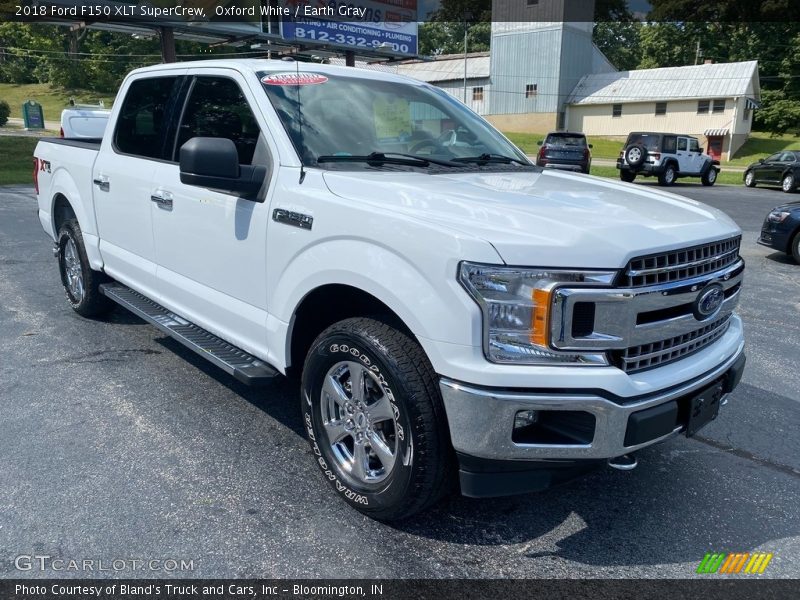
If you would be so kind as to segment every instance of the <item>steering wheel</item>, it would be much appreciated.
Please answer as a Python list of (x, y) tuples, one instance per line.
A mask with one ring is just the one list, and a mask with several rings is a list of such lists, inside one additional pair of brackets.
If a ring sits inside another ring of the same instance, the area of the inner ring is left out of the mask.
[(409, 152), (416, 154), (421, 150), (429, 147), (435, 150), (443, 150), (442, 144), (436, 139), (429, 139), (424, 139), (416, 143), (409, 148)]

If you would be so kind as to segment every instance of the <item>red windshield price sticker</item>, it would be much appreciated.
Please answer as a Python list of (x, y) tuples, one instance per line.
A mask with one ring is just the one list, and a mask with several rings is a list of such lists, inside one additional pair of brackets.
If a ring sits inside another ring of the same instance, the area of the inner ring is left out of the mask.
[(299, 85), (313, 85), (325, 83), (329, 80), (326, 76), (314, 73), (281, 73), (266, 76), (260, 79), (263, 85), (277, 85), (279, 86), (288, 85), (294, 86)]

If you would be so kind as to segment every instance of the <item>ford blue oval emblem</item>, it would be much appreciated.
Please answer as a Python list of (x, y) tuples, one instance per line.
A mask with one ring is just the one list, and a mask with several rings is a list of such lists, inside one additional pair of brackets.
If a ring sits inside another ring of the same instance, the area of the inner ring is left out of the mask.
[(703, 289), (698, 296), (694, 303), (693, 312), (696, 319), (703, 320), (710, 318), (718, 312), (724, 301), (724, 288), (718, 283), (712, 283)]

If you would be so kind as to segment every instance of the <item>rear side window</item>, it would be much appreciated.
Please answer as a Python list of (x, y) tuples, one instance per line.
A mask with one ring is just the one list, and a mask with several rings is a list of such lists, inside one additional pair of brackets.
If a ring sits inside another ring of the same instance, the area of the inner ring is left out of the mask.
[(674, 136), (664, 136), (663, 141), (662, 147), (662, 151), (666, 153), (675, 153), (677, 145), (677, 138)]
[(157, 77), (159, 78), (140, 79), (132, 83), (127, 93), (117, 120), (114, 141), (116, 149), (120, 152), (146, 158), (163, 159), (163, 139), (168, 126), (165, 116), (171, 95), (178, 82), (179, 77)]
[(203, 76), (196, 79), (192, 88), (182, 116), (175, 150), (177, 159), (182, 145), (193, 137), (214, 137), (231, 139), (237, 148), (240, 165), (251, 165), (260, 133), (260, 129), (247, 101), (236, 82), (224, 77)]

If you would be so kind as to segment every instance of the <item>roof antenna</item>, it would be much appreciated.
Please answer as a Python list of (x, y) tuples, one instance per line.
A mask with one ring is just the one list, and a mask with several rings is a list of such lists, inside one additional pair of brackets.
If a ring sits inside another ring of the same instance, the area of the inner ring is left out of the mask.
[(300, 89), (301, 85), (299, 73), (299, 61), (296, 61), (296, 77), (297, 99), (297, 112), (299, 128), (299, 139), (301, 147), (300, 150), (300, 161), (301, 159), (299, 184), (303, 183), (306, 173), (304, 167), (305, 148), (302, 125), (303, 125), (301, 101), (300, 96)]

